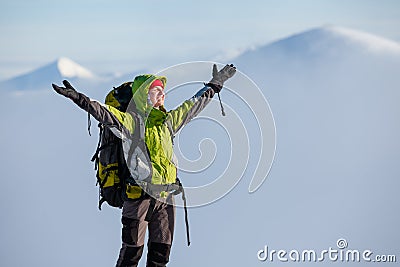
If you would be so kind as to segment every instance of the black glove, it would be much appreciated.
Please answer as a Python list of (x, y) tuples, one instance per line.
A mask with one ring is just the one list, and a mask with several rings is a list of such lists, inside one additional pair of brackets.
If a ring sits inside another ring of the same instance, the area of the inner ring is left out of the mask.
[(213, 67), (212, 78), (208, 84), (207, 85), (213, 88), (216, 93), (219, 93), (223, 87), (223, 84), (230, 78), (234, 75), (236, 71), (236, 67), (232, 64), (228, 64), (218, 71), (216, 64), (214, 64)]
[(78, 99), (79, 95), (79, 94), (66, 79), (65, 81), (64, 79), (63, 83), (65, 87), (60, 87), (54, 84), (52, 84), (53, 89), (58, 93), (64, 96), (73, 100), (74, 100)]

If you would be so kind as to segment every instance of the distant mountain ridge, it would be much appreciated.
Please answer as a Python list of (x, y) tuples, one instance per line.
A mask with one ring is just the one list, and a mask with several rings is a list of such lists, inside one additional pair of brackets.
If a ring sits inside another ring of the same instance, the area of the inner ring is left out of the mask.
[[(400, 44), (368, 33), (340, 27), (332, 26), (326, 26), (305, 31), (253, 49), (243, 51), (241, 54), (230, 60), (236, 64), (241, 71), (257, 70), (257, 66), (264, 65), (265, 69), (274, 68), (281, 68), (290, 67), (298, 62), (314, 64), (316, 63), (324, 64), (327, 60), (332, 61), (338, 61), (362, 54), (368, 54), (369, 56), (388, 57), (395, 60), (400, 59)], [(67, 79), (79, 84), (92, 86), (96, 84), (101, 83), (107, 86), (116, 85), (126, 80), (134, 77), (132, 73), (116, 76), (118, 75), (101, 76), (96, 74), (72, 60), (65, 57), (61, 57), (55, 61), (25, 74), (0, 82), (0, 88), (3, 90), (16, 90), (20, 91), (33, 90), (42, 90), (49, 87), (51, 83)], [(285, 62), (286, 66), (280, 66), (281, 62)]]

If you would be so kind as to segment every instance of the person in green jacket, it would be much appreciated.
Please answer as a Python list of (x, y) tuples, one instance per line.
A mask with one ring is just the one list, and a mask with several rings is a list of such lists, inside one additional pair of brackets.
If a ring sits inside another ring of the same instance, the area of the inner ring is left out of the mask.
[[(149, 232), (148, 243), (147, 266), (164, 266), (168, 263), (173, 236), (175, 221), (175, 208), (172, 194), (168, 196), (169, 201), (165, 200), (166, 196), (161, 194), (155, 195), (143, 192), (143, 188), (138, 187), (138, 184), (165, 185), (170, 185), (175, 183), (177, 179), (177, 166), (174, 158), (172, 137), (207, 105), (215, 93), (220, 93), (224, 83), (235, 74), (236, 69), (232, 64), (224, 66), (219, 72), (215, 64), (213, 68), (212, 79), (191, 98), (185, 101), (175, 109), (167, 112), (164, 108), (166, 77), (151, 75), (151, 74), (136, 76), (132, 84), (132, 99), (126, 112), (122, 112), (112, 106), (91, 99), (75, 90), (68, 81), (63, 81), (65, 88), (52, 84), (56, 92), (70, 99), (104, 125), (116, 136), (122, 139), (122, 143), (126, 164), (129, 170), (129, 178), (133, 178), (134, 182), (126, 184), (126, 198), (122, 207), (122, 245), (116, 267), (132, 267), (137, 266), (143, 252), (145, 234), (147, 227)], [(134, 133), (137, 126), (140, 131), (144, 146), (139, 146)], [(139, 121), (134, 119), (139, 117)]]

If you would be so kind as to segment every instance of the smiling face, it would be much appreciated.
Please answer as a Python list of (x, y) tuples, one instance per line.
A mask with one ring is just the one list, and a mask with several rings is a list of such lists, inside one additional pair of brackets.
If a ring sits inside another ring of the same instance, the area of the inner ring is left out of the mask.
[(164, 89), (160, 86), (156, 86), (149, 89), (149, 96), (150, 100), (153, 105), (153, 107), (157, 107), (165, 105), (164, 104), (165, 96)]

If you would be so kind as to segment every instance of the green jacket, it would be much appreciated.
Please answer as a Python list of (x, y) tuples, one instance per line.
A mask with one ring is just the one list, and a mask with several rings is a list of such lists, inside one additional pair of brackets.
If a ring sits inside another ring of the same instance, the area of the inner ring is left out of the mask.
[[(201, 89), (191, 98), (185, 101), (175, 109), (167, 112), (163, 107), (159, 109), (153, 108), (148, 98), (148, 93), (149, 87), (154, 80), (159, 79), (166, 85), (166, 78), (149, 74), (136, 76), (132, 85), (133, 99), (128, 108), (127, 112), (122, 112), (111, 105), (104, 104), (94, 100), (90, 99), (79, 92), (79, 99), (72, 99), (75, 103), (88, 112), (97, 120), (102, 123), (112, 131), (117, 137), (122, 138), (125, 157), (128, 168), (132, 177), (137, 181), (144, 181), (162, 185), (175, 183), (177, 175), (177, 168), (173, 148), (172, 138), (176, 133), (202, 110), (210, 101), (214, 94), (213, 89), (206, 86)], [(136, 145), (139, 143), (134, 136), (136, 126), (135, 117), (138, 118), (142, 125), (139, 129), (141, 140), (144, 140), (145, 147)], [(137, 198), (137, 194), (140, 194), (140, 189), (127, 186), (127, 192), (128, 198)]]

